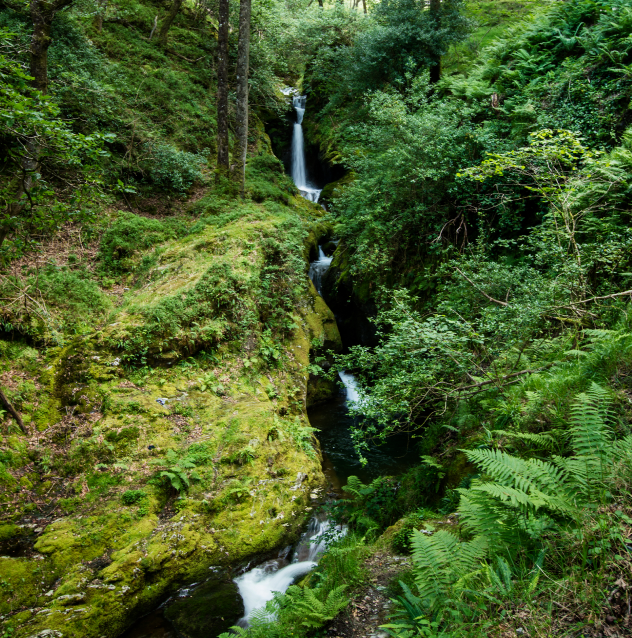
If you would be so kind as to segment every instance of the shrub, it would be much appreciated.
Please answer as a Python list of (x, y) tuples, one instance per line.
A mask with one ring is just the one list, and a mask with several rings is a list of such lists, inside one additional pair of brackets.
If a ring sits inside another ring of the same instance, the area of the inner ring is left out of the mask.
[(161, 220), (150, 219), (121, 211), (118, 218), (103, 235), (99, 250), (99, 258), (104, 270), (120, 273), (132, 271), (135, 265), (132, 258), (141, 250), (145, 250), (160, 243), (185, 235), (187, 231), (185, 224), (179, 220)]
[(147, 494), (142, 490), (126, 490), (121, 496), (122, 502), (126, 505), (132, 505), (136, 504), (147, 497)]
[(179, 151), (169, 144), (147, 144), (147, 150), (150, 154), (149, 175), (154, 183), (166, 189), (177, 191), (183, 193), (197, 180), (202, 179), (202, 167), (206, 162), (209, 151), (205, 148), (202, 153), (196, 154), (184, 151)]

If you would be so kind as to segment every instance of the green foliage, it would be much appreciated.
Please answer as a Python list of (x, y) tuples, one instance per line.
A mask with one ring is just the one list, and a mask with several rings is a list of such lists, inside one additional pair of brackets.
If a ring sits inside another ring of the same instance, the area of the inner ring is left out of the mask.
[[(22, 276), (5, 277), (0, 284), (0, 292), (9, 303), (6, 303), (0, 312), (0, 316), (4, 325), (40, 341), (63, 343), (63, 334), (81, 333), (87, 331), (94, 320), (102, 317), (111, 307), (111, 301), (91, 278), (89, 273), (80, 265), (76, 267), (58, 267), (54, 263), (50, 263), (42, 269)], [(24, 294), (27, 290), (26, 302), (18, 303)]]
[(186, 227), (184, 223), (178, 220), (159, 220), (151, 219), (130, 213), (120, 211), (114, 223), (103, 233), (99, 248), (99, 259), (105, 272), (117, 274), (133, 271), (138, 263), (135, 259), (139, 252), (159, 244), (186, 234)]
[(196, 461), (195, 457), (188, 455), (181, 457), (172, 449), (168, 449), (165, 459), (155, 459), (152, 464), (167, 468), (166, 469), (158, 470), (156, 476), (160, 481), (163, 484), (179, 493), (186, 492), (189, 487), (192, 480), (199, 480), (200, 476), (195, 469), (196, 465)]
[(126, 490), (121, 496), (122, 502), (126, 505), (134, 505), (138, 503), (147, 497), (146, 491), (141, 490)]
[[(331, 620), (348, 604), (349, 599), (342, 595), (347, 586), (342, 585), (324, 594), (322, 588), (303, 588), (296, 586), (290, 586), (283, 596), (278, 598), (277, 604), (279, 609), (287, 610), (284, 616), (284, 623), (294, 623), (310, 629), (322, 627), (326, 622)], [(264, 618), (271, 610), (267, 609), (259, 613), (259, 617)]]
[(167, 144), (148, 144), (147, 146), (147, 153), (145, 161), (148, 166), (149, 175), (154, 183), (166, 189), (170, 189), (180, 193), (187, 191), (194, 182), (202, 179), (202, 167), (206, 162), (209, 153), (209, 149), (204, 149), (199, 155), (185, 151), (180, 151)]
[(4, 160), (1, 172), (0, 196), (3, 202), (3, 212), (0, 218), (0, 257), (4, 259), (21, 255), (34, 241), (35, 236), (48, 235), (68, 219), (87, 220), (91, 214), (91, 206), (102, 194), (100, 162), (110, 154), (104, 149), (104, 142), (113, 142), (114, 135), (97, 132), (87, 135), (74, 132), (62, 118), (59, 107), (49, 98), (30, 86), (29, 80), (17, 58), (16, 34), (0, 26), (0, 147)]
[(377, 4), (373, 15), (374, 21), (367, 30), (359, 34), (350, 53), (350, 62), (345, 74), (346, 84), (358, 91), (380, 88), (385, 84), (399, 86), (404, 85), (424, 67), (434, 66), (450, 46), (466, 38), (469, 24), (462, 14), (463, 4), (462, 0), (446, 0), (439, 5), (438, 15), (426, 4), (411, 0), (390, 0)]
[(624, 542), (619, 524), (609, 531), (599, 515), (593, 520), (596, 505), (606, 506), (616, 495), (617, 476), (621, 462), (632, 454), (632, 437), (626, 437), (615, 443), (610, 422), (611, 395), (599, 386), (593, 383), (587, 391), (576, 396), (572, 411), (571, 444), (574, 454), (567, 457), (555, 456), (549, 461), (534, 457), (523, 459), (498, 450), (482, 447), (465, 451), (468, 460), (478, 467), (481, 477), (472, 481), (469, 489), (461, 488), (458, 512), (462, 532), (469, 540), (461, 540), (452, 532), (441, 530), (431, 533), (415, 530), (411, 534), (415, 580), (418, 596), (404, 588), (405, 596), (399, 599), (399, 610), (391, 627), (405, 629), (417, 626), (421, 617), (427, 622), (438, 622), (437, 628), (446, 629), (481, 616), (486, 601), (503, 606), (503, 601), (532, 596), (539, 583), (546, 549), (553, 553), (562, 549), (569, 538), (578, 539), (581, 544), (579, 559), (597, 566), (607, 552)]

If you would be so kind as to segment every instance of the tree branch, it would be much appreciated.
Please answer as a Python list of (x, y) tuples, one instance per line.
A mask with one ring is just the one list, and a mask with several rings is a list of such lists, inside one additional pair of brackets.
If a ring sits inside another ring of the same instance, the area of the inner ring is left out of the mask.
[(2, 391), (0, 389), (0, 403), (14, 419), (21, 429), (24, 434), (28, 435), (28, 432), (24, 424), (20, 415), (10, 403)]
[(511, 378), (526, 374), (535, 373), (540, 372), (552, 367), (553, 363), (552, 363), (537, 369), (529, 369), (509, 374), (499, 377), (470, 385), (465, 386), (461, 386), (455, 389), (458, 392), (469, 389), (483, 386), (488, 385)]
[(509, 303), (498, 300), (490, 296), (481, 289), (458, 268), (456, 268), (456, 271), (474, 287), (478, 291), (482, 294), (489, 300), (497, 304), (507, 307)]
[(604, 296), (598, 296), (584, 300), (576, 301), (569, 302), (569, 305), (563, 305), (551, 307), (550, 309), (564, 308), (568, 308), (573, 306), (573, 304), (580, 304), (587, 303), (598, 300), (601, 300), (630, 295), (632, 296), (632, 290), (629, 290), (621, 292), (612, 294)]

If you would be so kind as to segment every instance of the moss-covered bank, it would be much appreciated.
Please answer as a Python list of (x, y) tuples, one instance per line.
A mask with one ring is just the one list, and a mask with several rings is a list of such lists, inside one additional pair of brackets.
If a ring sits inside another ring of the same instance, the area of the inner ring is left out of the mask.
[(310, 505), (323, 481), (318, 448), (305, 414), (310, 351), (341, 346), (333, 315), (306, 278), (307, 255), (326, 230), (319, 208), (292, 197), (288, 206), (269, 201), (238, 204), (223, 215), (208, 216), (195, 230), (134, 255), (135, 264), (149, 264), (141, 278), (137, 266), (119, 280), (131, 289), (122, 291), (120, 305), (90, 331), (79, 336), (64, 335), (63, 344), (35, 347), (3, 341), (3, 375), (21, 379), (34, 390), (20, 402), (29, 436), (12, 431), (7, 421), (1, 443), (3, 467), (1, 498), (4, 518), (0, 536), (6, 556), (0, 557), (2, 626), (15, 628), (14, 636), (35, 636), (50, 629), (62, 636), (114, 637), (184, 583), (209, 579), (216, 571), (269, 551), (295, 537), (310, 514)]

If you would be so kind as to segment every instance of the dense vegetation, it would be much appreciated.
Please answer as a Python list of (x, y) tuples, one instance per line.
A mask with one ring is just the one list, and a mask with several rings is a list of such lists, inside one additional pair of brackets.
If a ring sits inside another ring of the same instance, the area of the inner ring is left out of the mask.
[[(0, 542), (12, 555), (1, 559), (2, 635), (35, 636), (48, 629), (114, 637), (180, 585), (272, 549), (299, 531), (320, 478), (311, 429), (306, 420), (307, 379), (329, 389), (339, 370), (353, 370), (360, 385), (353, 436), (359, 456), (394, 433), (408, 432), (418, 443), (420, 463), (397, 478), (384, 476), (366, 484), (351, 476), (343, 499), (328, 506), (328, 516), (348, 527), (306, 580), (278, 595), (239, 633), (253, 638), (319, 635), (371, 586), (367, 563), (382, 551), (410, 554), (412, 562), (386, 589), (394, 603), (384, 629), (397, 638), (524, 635), (623, 636), (632, 632), (629, 597), (632, 461), (632, 319), (629, 313), (632, 272), (632, 9), (626, 0), (569, 0), (558, 2), (384, 0), (360, 4), (274, 0), (253, 3), (250, 69), (250, 126), (245, 198), (234, 180), (215, 171), (218, 3), (204, 0), (173, 5), (151, 0), (78, 1), (55, 14), (48, 57), (48, 85), (34, 84), (28, 75), (29, 13), (13, 1), (0, 5), (0, 192), (1, 404), (22, 414), (21, 422), (3, 409), (0, 479), (3, 508)], [(292, 110), (282, 88), (298, 85), (308, 97), (305, 138), (322, 160), (346, 175), (322, 191), (329, 213), (301, 200), (271, 148), (286, 150)], [(305, 260), (319, 238), (339, 238), (322, 295), (336, 313), (371, 320), (373, 333), (342, 352), (332, 315), (305, 280)], [(230, 148), (234, 147), (237, 2), (230, 5)], [(226, 617), (210, 630), (216, 635), (235, 619)], [(33, 548), (47, 559), (34, 569)], [(163, 27), (175, 6), (173, 27)]]

